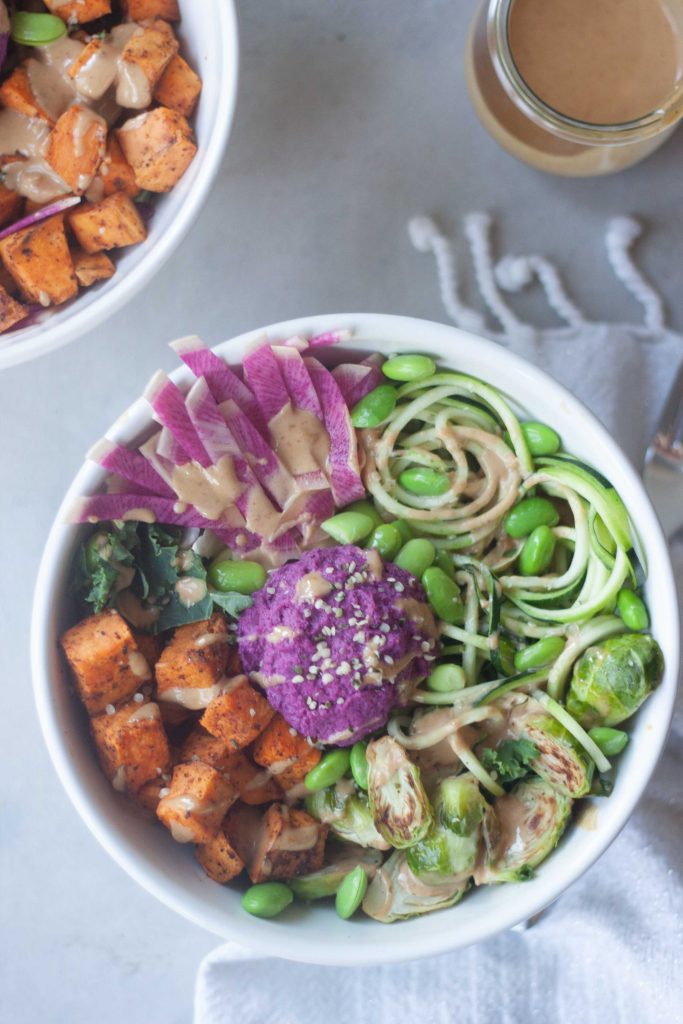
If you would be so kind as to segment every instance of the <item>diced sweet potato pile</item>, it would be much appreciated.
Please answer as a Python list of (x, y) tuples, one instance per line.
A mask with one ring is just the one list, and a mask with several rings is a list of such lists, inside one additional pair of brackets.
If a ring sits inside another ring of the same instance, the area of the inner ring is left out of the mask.
[(162, 638), (131, 629), (115, 610), (85, 618), (62, 634), (61, 644), (78, 694), (90, 718), (90, 729), (102, 769), (112, 785), (161, 822), (177, 842), (193, 844), (197, 861), (209, 877), (224, 885), (245, 870), (252, 882), (286, 878), (321, 868), (328, 829), (300, 809), (288, 807), (287, 797), (299, 795), (304, 776), (321, 759), (319, 750), (289, 726), (241, 672), (222, 612), (204, 621), (182, 626)]
[[(27, 225), (0, 243), (0, 334), (21, 323), (31, 313), (30, 305), (57, 306), (77, 296), (79, 290), (109, 279), (115, 272), (115, 262), (104, 254), (146, 241), (147, 225), (135, 200), (145, 201), (147, 193), (167, 193), (178, 183), (198, 151), (190, 122), (201, 92), (201, 79), (183, 56), (176, 32), (181, 15), (178, 0), (66, 0), (44, 0), (47, 9), (67, 22), (72, 47), (63, 69), (64, 84), (51, 91), (33, 71), (49, 48), (18, 53), (19, 60), (10, 60), (0, 86), (0, 117), (14, 118), (7, 132), (0, 130), (0, 165), (5, 173), (0, 188), (0, 231), (58, 200), (78, 197), (80, 204)], [(41, 137), (35, 152), (25, 148), (9, 151), (29, 130)], [(114, 16), (134, 24), (121, 35), (108, 34)], [(45, 59), (56, 75), (60, 60)]]

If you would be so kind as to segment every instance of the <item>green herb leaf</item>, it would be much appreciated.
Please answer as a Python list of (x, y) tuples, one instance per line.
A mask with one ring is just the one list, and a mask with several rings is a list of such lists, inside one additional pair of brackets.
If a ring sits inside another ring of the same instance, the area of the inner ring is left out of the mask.
[(236, 592), (225, 592), (211, 591), (210, 595), (215, 606), (221, 609), (224, 613), (233, 618), (237, 619), (241, 613), (253, 604), (253, 600), (250, 596), (241, 594)]
[(482, 752), (481, 761), (488, 772), (495, 772), (499, 781), (505, 783), (515, 781), (525, 777), (529, 772), (530, 763), (538, 756), (538, 749), (534, 743), (525, 739), (505, 740), (498, 748), (487, 748)]
[(134, 551), (139, 544), (135, 522), (114, 522), (97, 529), (79, 548), (75, 559), (71, 584), (71, 590), (76, 593), (98, 613), (113, 602), (122, 573), (134, 565)]

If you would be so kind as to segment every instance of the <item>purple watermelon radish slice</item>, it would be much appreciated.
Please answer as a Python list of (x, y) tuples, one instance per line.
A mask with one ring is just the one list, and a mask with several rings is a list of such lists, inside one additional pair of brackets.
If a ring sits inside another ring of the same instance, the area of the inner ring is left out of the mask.
[(330, 480), (335, 504), (340, 508), (365, 496), (365, 491), (361, 480), (355, 432), (351, 423), (349, 411), (335, 378), (318, 360), (312, 357), (304, 357), (304, 362), (308, 369), (323, 410), (325, 425), (330, 441), (328, 461)]

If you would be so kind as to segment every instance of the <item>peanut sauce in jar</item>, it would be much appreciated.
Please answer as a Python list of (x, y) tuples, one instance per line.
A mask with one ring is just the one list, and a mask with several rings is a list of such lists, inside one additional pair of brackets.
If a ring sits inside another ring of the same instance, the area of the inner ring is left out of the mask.
[(683, 113), (683, 5), (677, 0), (491, 0), (481, 7), (472, 27), (466, 57), (466, 74), (470, 95), (480, 120), (497, 142), (513, 155), (542, 170), (569, 176), (589, 176), (619, 171), (643, 159), (669, 137)]

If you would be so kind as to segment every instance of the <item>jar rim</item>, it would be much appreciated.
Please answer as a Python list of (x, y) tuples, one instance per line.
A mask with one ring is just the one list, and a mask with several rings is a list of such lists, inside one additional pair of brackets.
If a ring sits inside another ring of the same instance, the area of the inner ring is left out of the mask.
[(508, 30), (511, 10), (516, 0), (489, 0), (487, 20), (487, 39), (491, 59), (501, 84), (510, 97), (526, 116), (542, 128), (549, 130), (569, 141), (587, 145), (621, 145), (636, 139), (643, 139), (657, 135), (674, 125), (683, 114), (683, 79), (664, 105), (638, 118), (628, 121), (610, 124), (588, 122), (563, 114), (542, 100), (525, 81), (518, 68), (511, 50)]

